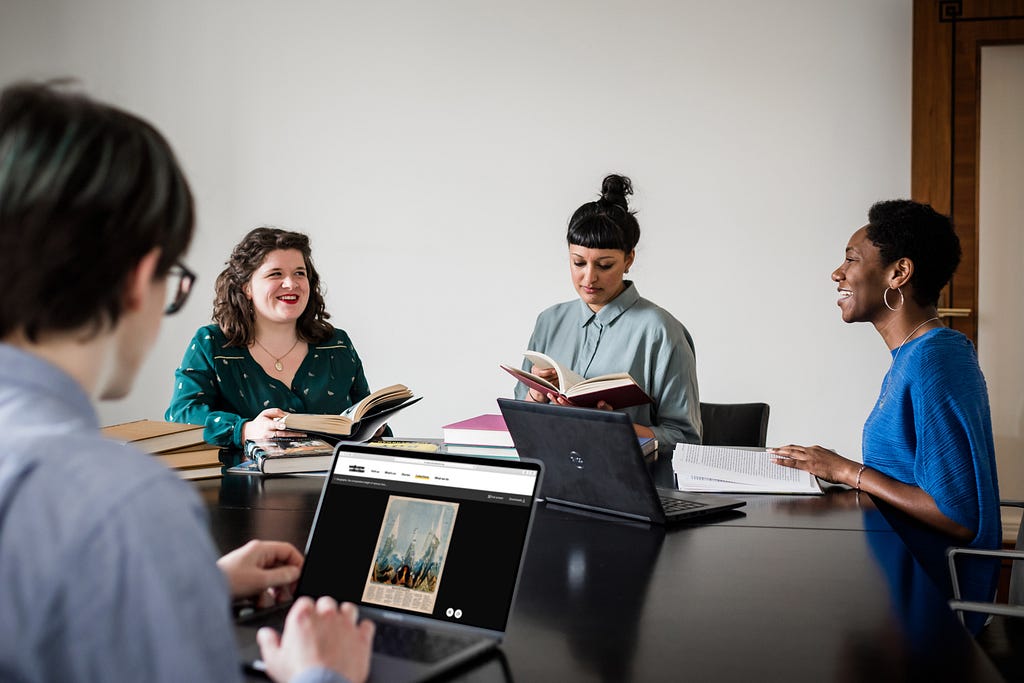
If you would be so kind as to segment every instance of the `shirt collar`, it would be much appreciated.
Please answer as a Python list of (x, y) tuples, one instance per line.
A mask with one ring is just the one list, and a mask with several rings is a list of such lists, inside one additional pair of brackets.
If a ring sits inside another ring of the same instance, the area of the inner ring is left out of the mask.
[(625, 312), (639, 301), (640, 297), (637, 288), (631, 280), (624, 280), (625, 289), (617, 297), (603, 307), (596, 314), (581, 298), (579, 302), (581, 315), (580, 326), (584, 327), (594, 320), (602, 327), (612, 324)]

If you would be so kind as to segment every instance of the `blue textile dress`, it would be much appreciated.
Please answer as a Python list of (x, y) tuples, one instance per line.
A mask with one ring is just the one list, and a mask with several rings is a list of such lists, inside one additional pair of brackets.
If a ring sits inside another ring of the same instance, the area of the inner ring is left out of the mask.
[[(903, 483), (918, 486), (933, 497), (941, 513), (974, 532), (970, 547), (992, 549), (1001, 546), (1001, 527), (995, 455), (987, 388), (973, 345), (965, 335), (945, 327), (929, 331), (892, 352), (895, 361), (883, 380), (880, 396), (866, 422), (863, 433), (863, 463)], [(961, 586), (965, 599), (992, 600), (998, 575), (997, 563), (971, 562), (962, 566)]]

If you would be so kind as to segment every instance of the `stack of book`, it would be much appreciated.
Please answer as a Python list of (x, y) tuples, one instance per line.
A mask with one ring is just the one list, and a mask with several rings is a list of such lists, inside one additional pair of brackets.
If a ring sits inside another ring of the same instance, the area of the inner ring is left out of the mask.
[(101, 431), (107, 438), (129, 444), (152, 455), (174, 470), (184, 479), (201, 479), (221, 476), (220, 447), (208, 444), (203, 439), (204, 426), (148, 420), (144, 419), (103, 427)]
[(500, 414), (486, 414), (442, 426), (444, 445), (443, 450), (450, 454), (509, 459), (519, 459), (514, 445), (503, 418)]

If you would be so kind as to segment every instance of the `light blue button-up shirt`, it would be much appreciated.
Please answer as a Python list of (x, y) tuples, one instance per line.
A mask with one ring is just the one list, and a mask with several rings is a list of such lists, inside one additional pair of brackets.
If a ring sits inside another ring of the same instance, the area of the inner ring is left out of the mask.
[[(0, 343), (0, 430), (3, 434), (0, 467), (0, 679), (22, 681), (137, 681), (158, 682), (242, 680), (238, 652), (234, 638), (227, 581), (216, 565), (217, 554), (208, 532), (206, 511), (194, 490), (150, 455), (100, 436), (96, 413), (83, 389), (59, 368), (11, 346)], [(318, 668), (302, 672), (295, 681), (344, 681), (338, 674)]]
[[(668, 460), (677, 442), (700, 443), (702, 430), (693, 341), (685, 327), (668, 312), (640, 296), (635, 285), (627, 279), (625, 290), (595, 313), (580, 299), (554, 305), (539, 314), (528, 348), (541, 352), (570, 367), (585, 378), (627, 371), (654, 400), (653, 404), (622, 409), (635, 423), (651, 428), (659, 444), (659, 456)], [(524, 399), (529, 389), (519, 382), (515, 390), (516, 398)], [(528, 371), (531, 365), (527, 360), (523, 367)]]

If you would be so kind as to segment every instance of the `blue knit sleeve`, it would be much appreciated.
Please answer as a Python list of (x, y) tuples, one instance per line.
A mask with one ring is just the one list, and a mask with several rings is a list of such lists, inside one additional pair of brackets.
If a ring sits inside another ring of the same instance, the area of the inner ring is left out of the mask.
[(964, 339), (964, 344), (923, 345), (912, 360), (918, 366), (913, 369), (915, 380), (911, 385), (911, 398), (914, 408), (914, 431), (917, 437), (914, 471), (917, 484), (932, 496), (941, 512), (959, 524), (975, 532), (975, 543), (982, 540), (981, 535), (991, 533), (982, 518), (991, 517), (997, 496), (992, 458), (992, 442), (987, 391), (972, 346)]

